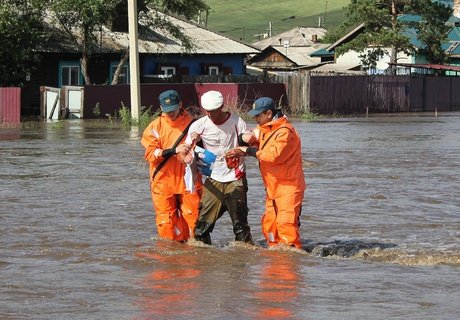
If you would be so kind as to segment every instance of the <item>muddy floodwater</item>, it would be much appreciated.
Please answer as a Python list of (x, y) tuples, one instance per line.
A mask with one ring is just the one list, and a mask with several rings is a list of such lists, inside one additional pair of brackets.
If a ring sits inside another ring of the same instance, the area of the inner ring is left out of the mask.
[(139, 133), (134, 130), (90, 125), (85, 121), (74, 120), (58, 124), (49, 123), (33, 128), (0, 128), (0, 319), (373, 319), (459, 319), (460, 310), (460, 114), (422, 115), (323, 119), (313, 122), (293, 121), (302, 138), (305, 176), (308, 182), (301, 219), (302, 251), (267, 250), (260, 228), (265, 193), (256, 162), (250, 158), (248, 165), (250, 223), (256, 246), (234, 244), (228, 213), (214, 227), (212, 247), (158, 240), (148, 186), (148, 167), (144, 162)]

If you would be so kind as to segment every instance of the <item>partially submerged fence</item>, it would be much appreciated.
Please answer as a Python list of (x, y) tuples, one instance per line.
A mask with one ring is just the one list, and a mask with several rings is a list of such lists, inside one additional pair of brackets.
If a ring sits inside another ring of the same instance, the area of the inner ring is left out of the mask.
[(16, 87), (0, 87), (0, 124), (5, 123), (20, 123), (21, 99), (21, 89)]
[[(158, 108), (157, 96), (164, 90), (174, 89), (179, 92), (185, 105), (199, 106), (198, 97), (207, 90), (218, 90), (223, 93), (225, 104), (237, 109), (247, 109), (260, 96), (270, 96), (291, 114), (301, 114), (307, 112), (322, 114), (350, 114), (438, 111), (460, 111), (460, 96), (455, 92), (460, 86), (460, 77), (367, 76), (313, 76), (305, 74), (303, 75), (284, 75), (271, 78), (269, 83), (179, 83), (141, 84), (141, 104), (154, 110)], [(129, 85), (95, 85), (80, 87), (68, 87), (57, 89), (59, 93), (54, 93), (53, 89), (44, 90), (48, 97), (42, 97), (42, 118), (54, 119), (57, 115), (53, 110), (60, 111), (60, 117), (92, 118), (113, 115), (123, 106), (130, 107), (130, 96)], [(94, 111), (97, 105), (98, 114)]]
[(41, 117), (50, 120), (56, 120), (64, 118), (84, 118), (83, 109), (83, 103), (84, 87), (72, 86), (65, 86), (61, 88), (45, 87), (46, 86), (40, 88), (40, 94), (41, 104), (40, 109)]
[[(55, 88), (41, 87), (41, 117), (48, 119), (77, 118), (102, 118), (108, 115), (115, 116), (123, 106), (130, 107), (130, 90), (129, 85), (91, 85), (93, 86)], [(247, 110), (258, 97), (269, 96), (278, 101), (285, 107), (288, 103), (286, 97), (284, 84), (272, 83), (175, 83), (164, 84), (141, 84), (141, 106), (147, 108), (151, 107), (152, 111), (159, 109), (158, 96), (162, 91), (173, 89), (178, 91), (184, 105), (193, 107), (199, 105), (198, 98), (205, 92), (209, 90), (219, 90), (224, 95), (224, 103), (232, 109)]]
[[(170, 84), (141, 84), (141, 105), (146, 108), (151, 107), (153, 111), (159, 109), (158, 97), (161, 92), (166, 90), (173, 89), (178, 91), (185, 106), (199, 106), (199, 97), (205, 92), (209, 90), (218, 90), (223, 93), (224, 100), (224, 104), (232, 108), (245, 109), (249, 108), (256, 99), (262, 96), (269, 96), (277, 101), (281, 98), (283, 106), (287, 104), (285, 97), (285, 88), (283, 84), (271, 83), (272, 84), (253, 83), (172, 83)], [(113, 114), (124, 105), (130, 107), (130, 96), (129, 85), (117, 85), (115, 86), (84, 86), (83, 113), (85, 118), (91, 118), (96, 117), (93, 110), (97, 104), (101, 116), (108, 114)]]
[(363, 114), (367, 112), (381, 113), (430, 111), (460, 111), (460, 95), (456, 94), (456, 88), (460, 88), (460, 77), (438, 77), (386, 76), (313, 76), (306, 74), (304, 75), (291, 75), (279, 76), (273, 81), (279, 81), (285, 83), (291, 111), (304, 112), (309, 111), (320, 114), (352, 114), (356, 113)]

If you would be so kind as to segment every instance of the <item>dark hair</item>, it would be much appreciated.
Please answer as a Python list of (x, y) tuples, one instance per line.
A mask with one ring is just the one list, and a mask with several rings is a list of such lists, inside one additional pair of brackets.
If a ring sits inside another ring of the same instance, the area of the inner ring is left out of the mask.
[(279, 109), (273, 108), (275, 109), (270, 109), (265, 111), (271, 111), (273, 115), (273, 117), (277, 117), (279, 118), (283, 116), (283, 113), (281, 109)]

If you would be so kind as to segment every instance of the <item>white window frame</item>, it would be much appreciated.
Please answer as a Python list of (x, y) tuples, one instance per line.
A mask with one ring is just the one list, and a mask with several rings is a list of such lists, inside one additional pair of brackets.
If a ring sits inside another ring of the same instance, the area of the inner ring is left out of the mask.
[[(64, 63), (60, 63), (59, 68), (59, 87), (66, 86), (78, 86), (82, 84), (82, 82), (81, 67), (79, 63), (65, 62)], [(69, 83), (64, 83), (64, 74), (67, 73), (67, 78), (69, 81)], [(75, 76), (75, 68), (76, 70), (76, 79), (71, 76)]]
[(218, 66), (209, 66), (208, 69), (208, 75), (219, 75), (219, 71), (220, 71)]
[(160, 69), (160, 73), (161, 75), (170, 76), (176, 75), (176, 67), (174, 66), (161, 66)]
[[(128, 64), (124, 64), (122, 68), (122, 71), (120, 75), (118, 84), (128, 84), (130, 83), (129, 78), (129, 66)], [(110, 66), (110, 81), (112, 81), (117, 67), (118, 67), (118, 62), (112, 62)]]

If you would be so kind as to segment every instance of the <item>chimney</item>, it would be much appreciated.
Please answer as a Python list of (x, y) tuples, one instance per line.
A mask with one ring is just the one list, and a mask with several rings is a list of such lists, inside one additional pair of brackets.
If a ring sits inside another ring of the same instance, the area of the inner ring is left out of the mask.
[(318, 39), (316, 34), (313, 34), (311, 38), (311, 41), (314, 43), (316, 43)]
[(453, 11), (453, 15), (458, 18), (460, 18), (460, 0), (454, 0)]

